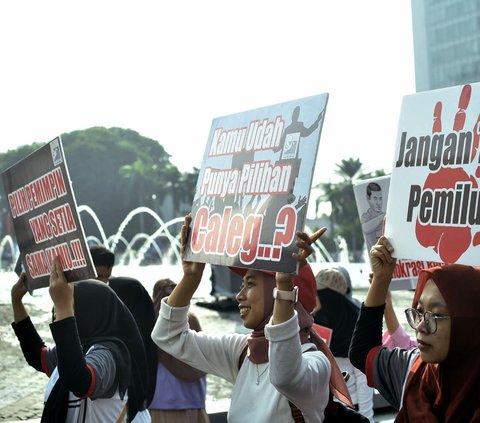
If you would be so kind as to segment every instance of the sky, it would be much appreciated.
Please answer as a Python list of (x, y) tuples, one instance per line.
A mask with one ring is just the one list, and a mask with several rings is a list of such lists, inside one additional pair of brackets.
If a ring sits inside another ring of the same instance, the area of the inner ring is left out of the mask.
[(76, 2), (61, 0), (17, 0), (0, 2), (0, 153), (33, 142), (46, 142), (64, 133), (96, 126), (128, 128), (159, 142), (171, 156), (171, 160), (182, 172), (200, 167), (213, 118), (323, 93), (330, 93), (312, 183), (336, 181), (335, 165), (343, 159), (360, 158), (366, 172), (381, 169), (390, 174), (402, 97), (415, 92), (415, 86), (410, 1), (359, 0), (245, 0), (239, 1), (219, 0), (147, 1), (101, 0)]

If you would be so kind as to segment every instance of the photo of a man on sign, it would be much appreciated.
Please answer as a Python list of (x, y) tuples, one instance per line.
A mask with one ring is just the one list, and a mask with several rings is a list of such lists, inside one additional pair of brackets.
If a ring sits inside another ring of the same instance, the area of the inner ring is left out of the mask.
[(374, 245), (382, 233), (385, 214), (383, 200), (383, 194), (382, 187), (376, 182), (369, 182), (366, 187), (365, 191), (366, 197), (369, 207), (361, 216), (362, 230), (364, 234), (368, 251)]
[(192, 234), (186, 253), (187, 260), (239, 267), (256, 267), (267, 270), (296, 271), (296, 262), (290, 257), (295, 248), (296, 231), (303, 229), (311, 183), (328, 96), (323, 94), (214, 119), (212, 125), (199, 176), (192, 211)]

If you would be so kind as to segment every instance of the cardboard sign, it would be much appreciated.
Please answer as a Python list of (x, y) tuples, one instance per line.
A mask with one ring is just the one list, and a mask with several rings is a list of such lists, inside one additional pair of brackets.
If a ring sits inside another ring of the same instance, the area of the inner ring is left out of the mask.
[[(390, 176), (379, 177), (360, 180), (355, 180), (353, 184), (354, 193), (368, 253), (377, 240), (382, 234), (383, 224), (389, 199), (390, 181)], [(419, 271), (422, 269), (431, 267), (442, 264), (437, 262), (430, 262), (418, 260), (407, 260), (397, 259), (396, 265), (392, 280), (389, 287), (391, 291), (396, 290), (415, 289), (417, 282)]]
[(214, 119), (212, 125), (197, 183), (192, 210), (192, 230), (186, 252), (186, 260), (231, 266), (246, 267), (285, 272), (296, 272), (296, 262), (291, 256), (295, 250), (296, 232), (303, 229), (318, 146), (328, 97), (327, 93)]
[(419, 260), (407, 260), (397, 259), (395, 269), (389, 289), (391, 290), (396, 290), (415, 289), (417, 284), (419, 274), (422, 269), (426, 269), (441, 265), (444, 263), (439, 262)]
[(330, 346), (331, 340), (333, 332), (334, 331), (330, 328), (314, 323), (313, 322), (312, 327), (327, 345), (329, 348)]
[(95, 278), (96, 274), (86, 242), (69, 177), (62, 144), (60, 138), (56, 138), (31, 154), (2, 173), (4, 188), (8, 198), (9, 208), (24, 270), (27, 275), (27, 287), (29, 291), (49, 285), (49, 278), (54, 257), (59, 256), (67, 281), (73, 281), (90, 278)]
[(381, 177), (353, 181), (353, 186), (354, 194), (364, 237), (366, 245), (367, 251), (370, 251), (382, 234), (385, 215), (388, 198), (390, 180), (390, 176), (383, 176)]
[(478, 265), (480, 254), (480, 201), (479, 182), (480, 178), (479, 163), (480, 83), (414, 94), (404, 97), (403, 101), (391, 178), (391, 197), (388, 204), (386, 234), (394, 245), (396, 257), (472, 265)]

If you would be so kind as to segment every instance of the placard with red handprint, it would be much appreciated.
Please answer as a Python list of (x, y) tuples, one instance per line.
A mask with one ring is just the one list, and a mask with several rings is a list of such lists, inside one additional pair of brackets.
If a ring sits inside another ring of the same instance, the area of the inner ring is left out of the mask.
[(404, 259), (415, 259), (475, 265), (479, 265), (480, 249), (480, 195), (479, 184), (480, 176), (479, 153), (480, 125), (480, 83), (442, 89), (405, 96), (402, 103), (397, 141), (392, 170), (385, 233), (395, 248), (394, 256)]

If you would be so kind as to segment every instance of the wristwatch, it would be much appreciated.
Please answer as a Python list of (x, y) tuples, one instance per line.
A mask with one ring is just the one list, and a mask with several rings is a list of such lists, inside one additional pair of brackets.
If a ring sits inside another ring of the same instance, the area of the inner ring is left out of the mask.
[(273, 291), (273, 298), (276, 299), (286, 300), (291, 301), (295, 304), (297, 303), (298, 299), (298, 286), (293, 286), (293, 290), (289, 291), (285, 290), (280, 290), (275, 287)]

